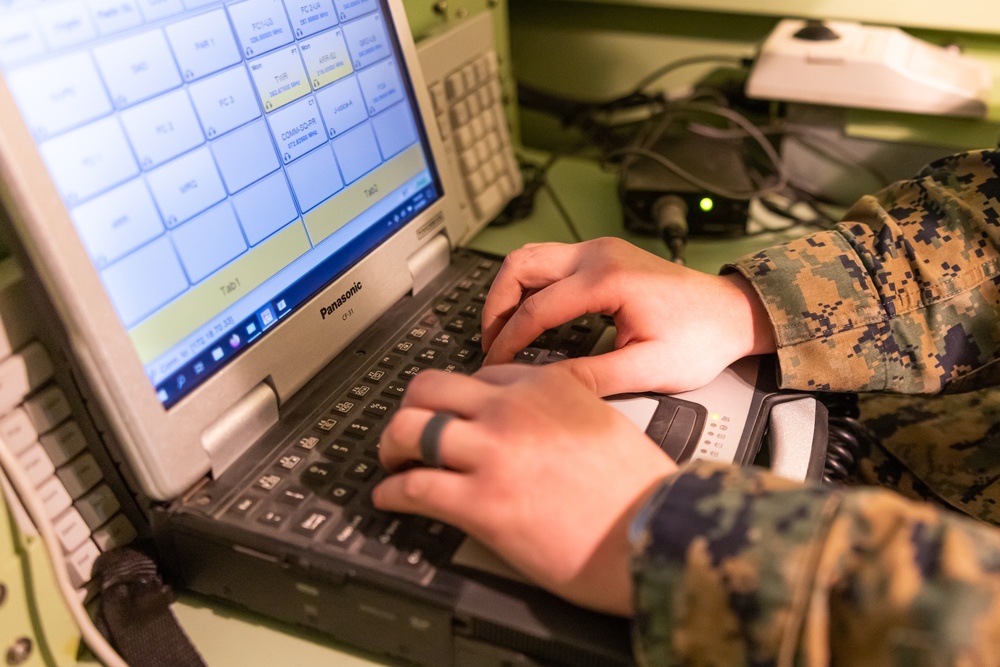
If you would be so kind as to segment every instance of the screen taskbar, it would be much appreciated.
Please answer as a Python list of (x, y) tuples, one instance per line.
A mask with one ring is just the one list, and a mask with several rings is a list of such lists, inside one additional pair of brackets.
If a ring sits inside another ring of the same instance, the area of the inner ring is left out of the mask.
[(339, 274), (437, 199), (437, 192), (434, 185), (428, 185), (389, 213), (377, 224), (371, 226), (348, 244), (330, 256), (302, 278), (274, 298), (260, 305), (253, 314), (233, 326), (217, 338), (219, 342), (194, 358), (155, 386), (157, 397), (165, 409), (171, 407), (263, 336), (269, 330), (315, 294)]

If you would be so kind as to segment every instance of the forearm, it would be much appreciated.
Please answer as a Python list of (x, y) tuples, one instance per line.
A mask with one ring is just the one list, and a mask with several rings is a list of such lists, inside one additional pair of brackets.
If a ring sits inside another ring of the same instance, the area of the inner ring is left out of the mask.
[(966, 390), (992, 384), (998, 377), (993, 367), (1000, 356), (1000, 320), (997, 301), (1000, 261), (999, 168), (996, 153), (985, 151), (937, 162), (918, 178), (895, 185), (877, 196), (862, 199), (835, 230), (820, 233), (744, 258), (730, 267), (751, 282), (772, 323), (780, 363), (783, 388), (920, 393)]
[(636, 598), (636, 648), (642, 664), (653, 666), (679, 664), (789, 664), (796, 659), (836, 665), (894, 664), (909, 654), (934, 656), (933, 664), (982, 664), (1000, 653), (1000, 576), (995, 565), (1000, 561), (1000, 537), (996, 529), (876, 490), (837, 491), (796, 485), (759, 471), (695, 463), (669, 480), (645, 526), (645, 538), (634, 562)]

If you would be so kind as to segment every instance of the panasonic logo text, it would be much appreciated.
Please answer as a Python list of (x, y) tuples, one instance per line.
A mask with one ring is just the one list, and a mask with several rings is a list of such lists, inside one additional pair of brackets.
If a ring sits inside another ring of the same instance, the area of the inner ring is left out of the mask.
[(363, 286), (360, 282), (355, 282), (352, 287), (334, 301), (327, 306), (321, 308), (321, 318), (325, 320), (327, 316), (331, 315), (344, 305), (355, 295), (361, 290)]

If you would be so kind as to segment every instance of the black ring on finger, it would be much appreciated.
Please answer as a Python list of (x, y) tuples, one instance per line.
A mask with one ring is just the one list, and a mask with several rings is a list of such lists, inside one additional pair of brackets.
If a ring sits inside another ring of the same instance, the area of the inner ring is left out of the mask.
[(446, 412), (436, 412), (427, 423), (421, 433), (419, 441), (419, 447), (421, 459), (426, 465), (437, 468), (444, 468), (440, 453), (440, 442), (442, 431), (449, 421), (455, 418), (453, 414)]

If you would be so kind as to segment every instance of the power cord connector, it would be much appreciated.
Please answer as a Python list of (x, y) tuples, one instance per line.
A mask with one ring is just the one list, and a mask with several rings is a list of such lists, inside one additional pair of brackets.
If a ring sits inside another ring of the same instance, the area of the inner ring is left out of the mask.
[(671, 261), (681, 265), (685, 264), (684, 254), (688, 235), (688, 224), (687, 220), (688, 208), (684, 199), (677, 195), (663, 195), (656, 199), (651, 208), (652, 216), (658, 233), (666, 245), (671, 255)]

